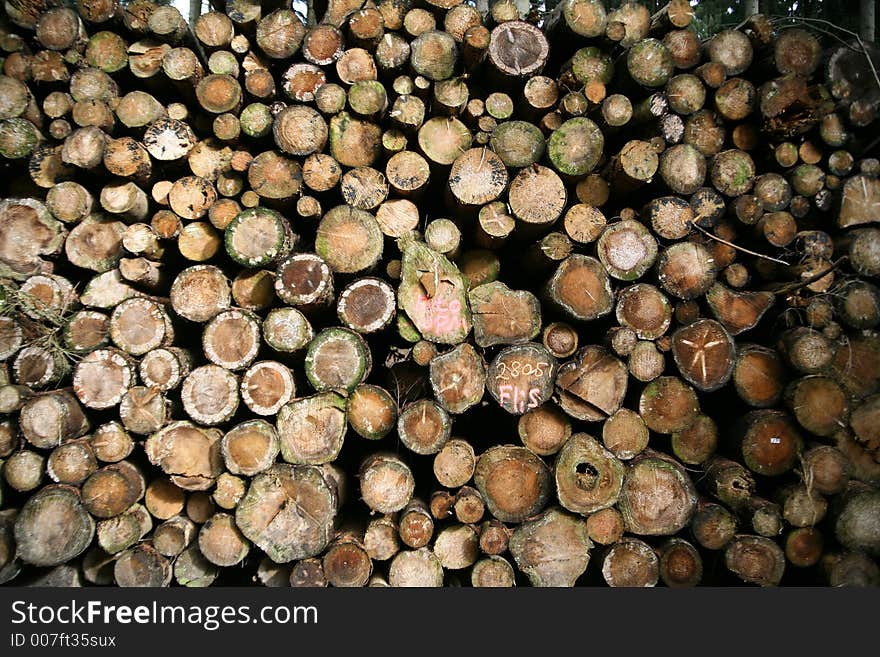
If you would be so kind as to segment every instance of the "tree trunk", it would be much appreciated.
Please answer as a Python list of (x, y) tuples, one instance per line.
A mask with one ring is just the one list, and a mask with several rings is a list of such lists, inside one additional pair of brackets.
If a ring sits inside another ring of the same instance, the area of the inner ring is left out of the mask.
[(862, 40), (869, 43), (873, 43), (875, 37), (875, 33), (876, 17), (875, 19), (876, 4), (875, 0), (860, 0), (860, 26), (859, 33)]

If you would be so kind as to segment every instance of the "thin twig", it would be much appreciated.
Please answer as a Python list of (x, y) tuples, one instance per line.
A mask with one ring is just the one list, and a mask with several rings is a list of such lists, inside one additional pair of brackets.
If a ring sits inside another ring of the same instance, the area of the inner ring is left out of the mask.
[(880, 142), (880, 136), (878, 136), (864, 148), (861, 152), (861, 154), (866, 154), (871, 152)]
[(60, 311), (48, 307), (38, 299), (10, 285), (0, 283), (0, 316), (11, 317), (17, 321), (32, 338), (23, 343), (23, 347), (37, 346), (60, 355), (73, 364), (83, 357), (70, 351), (63, 345), (61, 335), (73, 310), (72, 300), (76, 299), (75, 289), (70, 291), (64, 299)]
[(791, 266), (791, 264), (783, 260), (747, 249), (715, 235), (693, 222), (692, 226), (700, 231), (707, 236), (730, 247), (753, 256), (765, 259), (786, 266)]
[(848, 256), (844, 255), (826, 268), (804, 280), (786, 285), (772, 291), (777, 295), (781, 295), (796, 291), (813, 283), (819, 280), (838, 268), (842, 263), (848, 259)]

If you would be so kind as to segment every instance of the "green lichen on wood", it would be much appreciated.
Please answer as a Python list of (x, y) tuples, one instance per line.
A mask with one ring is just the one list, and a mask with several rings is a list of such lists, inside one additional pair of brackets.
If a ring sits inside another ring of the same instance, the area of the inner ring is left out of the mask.
[(418, 330), (409, 318), (402, 314), (398, 314), (396, 318), (396, 325), (398, 335), (407, 342), (414, 344), (422, 340), (422, 337)]
[[(293, 249), (295, 238), (286, 219), (276, 211), (265, 208), (257, 207), (246, 209), (239, 213), (225, 229), (224, 240), (227, 253), (237, 263), (245, 267), (254, 268), (266, 266), (284, 257)], [(238, 231), (243, 231), (244, 235), (238, 235)]]
[(562, 447), (555, 458), (554, 475), (557, 494), (560, 503), (566, 510), (583, 515), (587, 515), (612, 506), (617, 503), (625, 476), (625, 468), (621, 461), (593, 437), (583, 433), (576, 433)]
[(540, 161), (545, 151), (545, 142), (544, 137), (539, 128), (531, 123), (524, 121), (506, 121), (497, 126), (492, 133), (490, 141), (490, 147), (501, 159), (507, 167), (519, 168), (529, 166)]
[(584, 176), (592, 171), (600, 159), (604, 146), (604, 137), (600, 129), (592, 120), (582, 117), (576, 117), (564, 122), (549, 138), (547, 148), (549, 158), (555, 169), (565, 175), (576, 177)]
[(381, 153), (382, 145), (382, 130), (378, 125), (352, 117), (348, 112), (343, 111), (331, 118), (329, 131), (330, 153), (341, 165), (350, 167), (365, 166), (371, 166)]
[(665, 84), (674, 71), (674, 64), (671, 53), (662, 42), (652, 38), (648, 38), (640, 41), (631, 48), (627, 55), (627, 66), (631, 75), (636, 82), (647, 87), (658, 87)]
[(304, 363), (305, 373), (312, 386), (318, 391), (334, 389), (344, 389), (350, 392), (367, 378), (372, 366), (370, 347), (361, 335), (349, 329), (340, 327), (330, 327), (320, 332), (310, 341)]
[(571, 70), (577, 81), (585, 85), (595, 81), (607, 85), (613, 79), (614, 69), (613, 61), (609, 55), (602, 52), (600, 48), (593, 46), (577, 50), (570, 61)]
[(455, 264), (423, 243), (409, 237), (398, 239), (398, 246), (403, 254), (401, 280), (398, 290), (398, 306), (412, 322), (424, 339), (440, 344), (456, 344), (465, 340), (472, 327), (472, 320), (467, 298), (467, 282)]
[(20, 159), (29, 156), (37, 146), (40, 140), (40, 135), (36, 127), (29, 120), (17, 117), (0, 120), (0, 155), (7, 159)]
[(253, 138), (261, 138), (267, 135), (271, 132), (273, 125), (273, 117), (270, 109), (267, 105), (257, 102), (250, 104), (243, 109), (240, 116), (240, 123), (241, 131), (246, 135)]

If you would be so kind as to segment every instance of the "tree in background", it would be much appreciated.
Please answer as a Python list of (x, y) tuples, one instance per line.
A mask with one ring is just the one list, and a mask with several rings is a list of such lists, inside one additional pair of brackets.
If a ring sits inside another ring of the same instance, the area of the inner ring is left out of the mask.
[(203, 0), (189, 0), (189, 5), (188, 20), (190, 24), (193, 24), (198, 17), (202, 14), (203, 4)]
[(860, 35), (863, 40), (868, 41), (875, 41), (876, 13), (876, 0), (860, 0)]

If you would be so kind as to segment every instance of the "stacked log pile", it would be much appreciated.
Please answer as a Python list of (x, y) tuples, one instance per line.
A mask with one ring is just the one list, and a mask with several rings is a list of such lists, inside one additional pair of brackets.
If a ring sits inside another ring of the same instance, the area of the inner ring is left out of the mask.
[(0, 284), (0, 582), (148, 586), (260, 583), (271, 586), (422, 586), (788, 584), (877, 585), (880, 548), (880, 163), (875, 155), (880, 61), (863, 43), (843, 46), (822, 34), (758, 15), (701, 43), (687, 0), (673, 0), (654, 17), (639, 3), (563, 0), (552, 14), (521, 16), (513, 0), (494, 1), (486, 14), (462, 0), (330, 0), (320, 21), (306, 21), (283, 3), (227, 0), (189, 26), (176, 9), (146, 0), (78, 0), (73, 8), (45, 0), (6, 0), (0, 83)]

